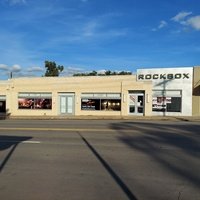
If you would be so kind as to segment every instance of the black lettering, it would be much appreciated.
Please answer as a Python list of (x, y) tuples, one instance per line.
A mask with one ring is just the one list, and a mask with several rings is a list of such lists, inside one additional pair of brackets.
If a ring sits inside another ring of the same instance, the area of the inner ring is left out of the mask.
[(158, 74), (154, 74), (153, 77), (153, 79), (158, 79)]
[(189, 78), (189, 74), (187, 73), (188, 74), (183, 73), (183, 79), (187, 78), (188, 80)]
[(183, 74), (178, 73), (180, 74), (175, 74), (175, 79), (181, 79), (182, 75)]
[(143, 80), (144, 79), (144, 75), (140, 74), (139, 76), (138, 74), (138, 80), (142, 79)]
[(173, 79), (173, 74), (167, 74), (167, 79)]
[(152, 75), (151, 74), (147, 74), (145, 77), (145, 79), (151, 79), (152, 77)]
[(189, 73), (185, 73), (181, 74), (181, 73), (174, 74), (170, 73), (172, 74), (149, 74), (143, 75), (145, 74), (140, 74), (136, 77), (138, 77), (138, 80), (142, 80), (147, 79), (147, 80), (154, 79), (152, 80), (163, 79), (182, 79), (180, 78), (184, 79), (188, 79), (190, 78), (190, 74)]
[(160, 79), (166, 79), (166, 74), (160, 74)]

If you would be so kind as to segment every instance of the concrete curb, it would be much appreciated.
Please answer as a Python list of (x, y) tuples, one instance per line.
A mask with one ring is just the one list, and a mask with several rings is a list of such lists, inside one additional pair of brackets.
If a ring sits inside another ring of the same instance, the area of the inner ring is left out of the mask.
[(132, 121), (137, 120), (144, 121), (142, 120), (149, 121), (200, 121), (200, 116), (189, 116), (191, 117), (185, 116), (178, 116), (180, 117), (174, 116), (127, 116), (123, 117), (119, 116), (8, 116), (10, 117), (4, 116), (0, 116), (0, 119), (3, 120), (44, 120), (134, 120)]

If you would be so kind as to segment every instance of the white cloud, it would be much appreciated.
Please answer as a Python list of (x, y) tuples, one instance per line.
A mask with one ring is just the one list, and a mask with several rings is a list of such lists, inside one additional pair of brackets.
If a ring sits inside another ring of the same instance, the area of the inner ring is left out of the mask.
[(45, 70), (43, 68), (39, 67), (29, 67), (31, 68), (27, 69), (27, 72), (43, 72)]
[(84, 71), (84, 69), (82, 68), (67, 66), (69, 67), (64, 67), (64, 71), (60, 74), (63, 76), (73, 76), (73, 74), (78, 73), (80, 73)]
[(20, 72), (21, 70), (21, 66), (17, 64), (16, 64), (12, 66), (11, 69), (12, 72)]
[(36, 75), (36, 74), (24, 71), (25, 72), (21, 71), (23, 72), (15, 73), (12, 74), (14, 78), (25, 77), (38, 77), (38, 75)]
[[(193, 16), (192, 13), (193, 12), (187, 12), (181, 11), (183, 12), (179, 12), (178, 14), (171, 18), (171, 21), (173, 21), (179, 24), (185, 28), (181, 30), (178, 31), (178, 33), (182, 32), (182, 30), (188, 30), (189, 27), (196, 30), (200, 31), (200, 15)], [(158, 26), (158, 27), (152, 29), (152, 31), (158, 31), (158, 30), (163, 28), (167, 26), (169, 24), (166, 21), (162, 20)]]
[(12, 77), (16, 78), (17, 77), (35, 77), (39, 75), (40, 76), (41, 76), (39, 72), (43, 72), (44, 71), (42, 67), (36, 67), (38, 66), (27, 68), (22, 68), (20, 65), (16, 64), (12, 65), (14, 66), (9, 66), (5, 64), (0, 64), (0, 74), (6, 77), (10, 77), (10, 73), (12, 72)]
[(163, 20), (160, 22), (160, 26), (159, 24), (158, 29), (160, 29), (167, 26), (167, 22)]
[(0, 64), (0, 70), (7, 71), (9, 71), (9, 67), (8, 66), (4, 64)]
[(186, 21), (186, 25), (188, 25), (197, 30), (200, 30), (200, 15), (196, 16), (190, 18)]
[(13, 65), (14, 66), (9, 66), (4, 64), (0, 64), (0, 70), (5, 72), (1, 73), (1, 75), (8, 77), (10, 77), (10, 74), (12, 71), (13, 77), (18, 77), (22, 70), (21, 66), (17, 64)]
[(157, 28), (153, 28), (152, 31), (158, 31), (158, 30), (163, 28), (167, 26), (169, 24), (165, 21), (164, 20), (160, 21), (160, 23)]
[(94, 35), (98, 26), (98, 23), (96, 21), (92, 21), (85, 25), (84, 29), (83, 27), (83, 32), (84, 36), (90, 37)]
[(172, 18), (170, 19), (176, 22), (181, 22), (185, 20), (185, 18), (192, 14), (192, 12), (181, 12), (179, 13), (175, 16)]
[(8, 66), (4, 64), (0, 64), (0, 70), (6, 71), (9, 72), (20, 72), (21, 70), (21, 66), (16, 64), (12, 66)]
[(100, 74), (106, 74), (104, 73), (108, 70), (103, 69), (102, 70), (98, 70), (97, 73)]
[(200, 30), (200, 15), (192, 16), (191, 17), (192, 12), (182, 12), (178, 13), (175, 17), (171, 18), (173, 21), (178, 23), (186, 27), (190, 27), (196, 30)]

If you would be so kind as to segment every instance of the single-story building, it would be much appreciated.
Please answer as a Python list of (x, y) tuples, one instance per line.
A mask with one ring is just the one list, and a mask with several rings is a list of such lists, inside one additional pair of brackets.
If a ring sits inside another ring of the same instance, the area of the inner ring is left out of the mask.
[(143, 69), (138, 69), (135, 75), (98, 76), (70, 77), (45, 77), (23, 78), (15, 78), (4, 81), (0, 81), (0, 112), (14, 117), (21, 116), (85, 116), (89, 115), (94, 116), (126, 116), (133, 115), (150, 116), (154, 115), (175, 116), (200, 116), (200, 67), (188, 67), (186, 68), (165, 68)]

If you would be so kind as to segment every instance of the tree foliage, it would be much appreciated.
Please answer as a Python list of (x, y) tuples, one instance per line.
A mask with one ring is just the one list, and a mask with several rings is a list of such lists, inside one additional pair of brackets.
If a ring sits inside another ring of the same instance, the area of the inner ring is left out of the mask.
[(87, 73), (78, 73), (72, 75), (74, 76), (102, 76), (117, 75), (131, 75), (132, 73), (128, 71), (121, 71), (119, 72), (107, 70), (107, 71), (104, 72), (106, 73), (99, 73), (95, 71), (94, 71)]
[(45, 66), (46, 70), (45, 75), (46, 77), (53, 76), (59, 76), (62, 71), (64, 70), (64, 66), (59, 65), (57, 66), (58, 65), (54, 62), (50, 61), (45, 61)]

